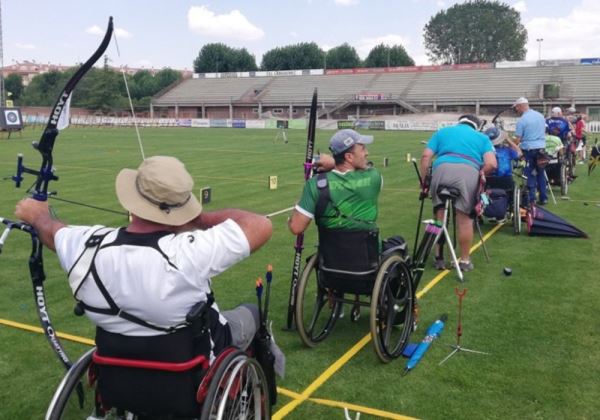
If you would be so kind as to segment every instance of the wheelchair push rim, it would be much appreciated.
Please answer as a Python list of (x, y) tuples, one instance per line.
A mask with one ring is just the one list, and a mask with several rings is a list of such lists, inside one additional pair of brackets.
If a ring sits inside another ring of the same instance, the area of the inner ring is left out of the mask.
[(405, 261), (400, 255), (393, 254), (382, 261), (375, 283), (371, 299), (370, 320), (370, 329), (375, 351), (381, 361), (387, 363), (401, 356), (413, 328), (414, 293), (411, 273)]
[(301, 339), (304, 344), (309, 347), (314, 347), (331, 333), (340, 314), (342, 306), (341, 303), (334, 298), (332, 291), (321, 286), (319, 281), (318, 254), (314, 254), (309, 258), (300, 278), (296, 297), (295, 314), (296, 326)]

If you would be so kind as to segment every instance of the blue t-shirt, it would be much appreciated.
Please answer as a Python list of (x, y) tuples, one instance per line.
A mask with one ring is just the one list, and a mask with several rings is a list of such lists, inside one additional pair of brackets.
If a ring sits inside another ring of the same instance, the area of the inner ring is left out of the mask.
[(569, 123), (565, 118), (561, 117), (555, 117), (546, 119), (546, 124), (548, 128), (548, 134), (556, 136), (560, 138), (563, 142), (563, 143), (567, 140), (567, 136), (570, 130)]
[(539, 149), (545, 148), (545, 133), (546, 123), (542, 114), (534, 110), (530, 109), (523, 114), (517, 123), (515, 133), (516, 136), (520, 137), (522, 150)]
[[(465, 124), (456, 124), (458, 125), (443, 128), (435, 132), (427, 144), (427, 148), (431, 149), (437, 157), (433, 165), (434, 169), (442, 163), (456, 163), (469, 164), (479, 170), (483, 164), (483, 154), (494, 151), (492, 143), (486, 135)], [(473, 161), (459, 156), (449, 154), (449, 153), (465, 155), (474, 160)]]
[(512, 174), (512, 160), (518, 159), (518, 153), (513, 148), (499, 146), (495, 147), (497, 162), (498, 163), (497, 170), (491, 175), (494, 176), (500, 177), (509, 176)]

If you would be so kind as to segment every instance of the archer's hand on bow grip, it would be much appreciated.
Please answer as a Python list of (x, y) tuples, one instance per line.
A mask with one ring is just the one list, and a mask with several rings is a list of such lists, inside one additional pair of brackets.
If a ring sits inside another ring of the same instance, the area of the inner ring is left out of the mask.
[(430, 185), (431, 183), (431, 175), (427, 174), (422, 180), (420, 196), (419, 197), (420, 200), (423, 200), (429, 196)]

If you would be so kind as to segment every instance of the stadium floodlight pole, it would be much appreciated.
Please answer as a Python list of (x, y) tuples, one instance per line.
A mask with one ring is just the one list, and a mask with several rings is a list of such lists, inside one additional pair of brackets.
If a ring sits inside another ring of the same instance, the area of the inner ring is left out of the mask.
[(541, 45), (544, 40), (543, 38), (538, 38), (537, 37), (536, 42), (538, 42), (538, 60), (541, 60)]
[[(295, 326), (294, 319), (295, 305), (298, 282), (300, 274), (301, 257), (303, 248), (304, 233), (297, 234), (295, 245), (295, 254), (293, 264), (288, 305), (288, 313), (286, 327), (283, 329), (292, 330)], [(305, 159), (304, 166), (304, 178), (306, 182), (312, 176), (313, 168), (313, 158), (315, 138), (315, 134), (317, 115), (317, 101), (318, 95), (316, 87), (312, 97), (309, 118)]]

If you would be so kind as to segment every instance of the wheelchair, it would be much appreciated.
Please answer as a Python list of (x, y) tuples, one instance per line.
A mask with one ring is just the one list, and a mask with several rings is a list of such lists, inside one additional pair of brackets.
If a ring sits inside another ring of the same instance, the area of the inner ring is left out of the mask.
[(360, 314), (360, 308), (365, 306), (370, 308), (370, 330), (376, 354), (382, 362), (387, 363), (401, 355), (415, 324), (416, 299), (415, 294), (417, 283), (414, 278), (406, 243), (400, 237), (395, 241), (388, 241), (381, 254), (378, 231), (374, 230), (347, 231), (320, 227), (318, 251), (308, 258), (300, 277), (296, 297), (295, 314), (296, 326), (302, 342), (309, 347), (314, 347), (330, 334), (341, 315), (343, 303), (352, 305), (351, 320), (356, 322)]
[[(522, 230), (522, 222), (520, 210), (522, 202), (522, 196), (523, 192), (521, 186), (522, 182), (515, 182), (514, 176), (522, 178), (522, 175), (517, 171), (513, 170), (512, 176), (500, 177), (490, 176), (486, 177), (486, 184), (485, 188), (488, 193), (492, 207), (495, 199), (504, 199), (496, 196), (506, 196), (506, 208), (502, 215), (496, 213), (494, 216), (497, 220), (502, 219), (511, 220), (514, 233), (518, 235)], [(483, 215), (489, 217), (490, 213), (487, 207), (484, 211)], [(503, 194), (498, 194), (498, 190), (503, 191)]]
[[(259, 362), (244, 352), (234, 347), (225, 347), (211, 364), (211, 350), (198, 352), (198, 347), (209, 350), (211, 337), (204, 321), (203, 325), (183, 328), (171, 334), (147, 337), (134, 337), (111, 333), (98, 328), (96, 336), (97, 347), (90, 350), (72, 365), (56, 390), (47, 411), (46, 420), (73, 419), (260, 419), (270, 418), (271, 407), (268, 380)], [(196, 313), (206, 312), (205, 308), (200, 308)], [(165, 349), (169, 349), (169, 355), (165, 357)]]
[(549, 188), (553, 186), (560, 186), (561, 195), (565, 196), (568, 195), (568, 191), (569, 185), (572, 181), (572, 176), (570, 175), (574, 170), (575, 160), (575, 153), (568, 154), (564, 152), (562, 147), (556, 154), (552, 156), (545, 169), (548, 178)]

